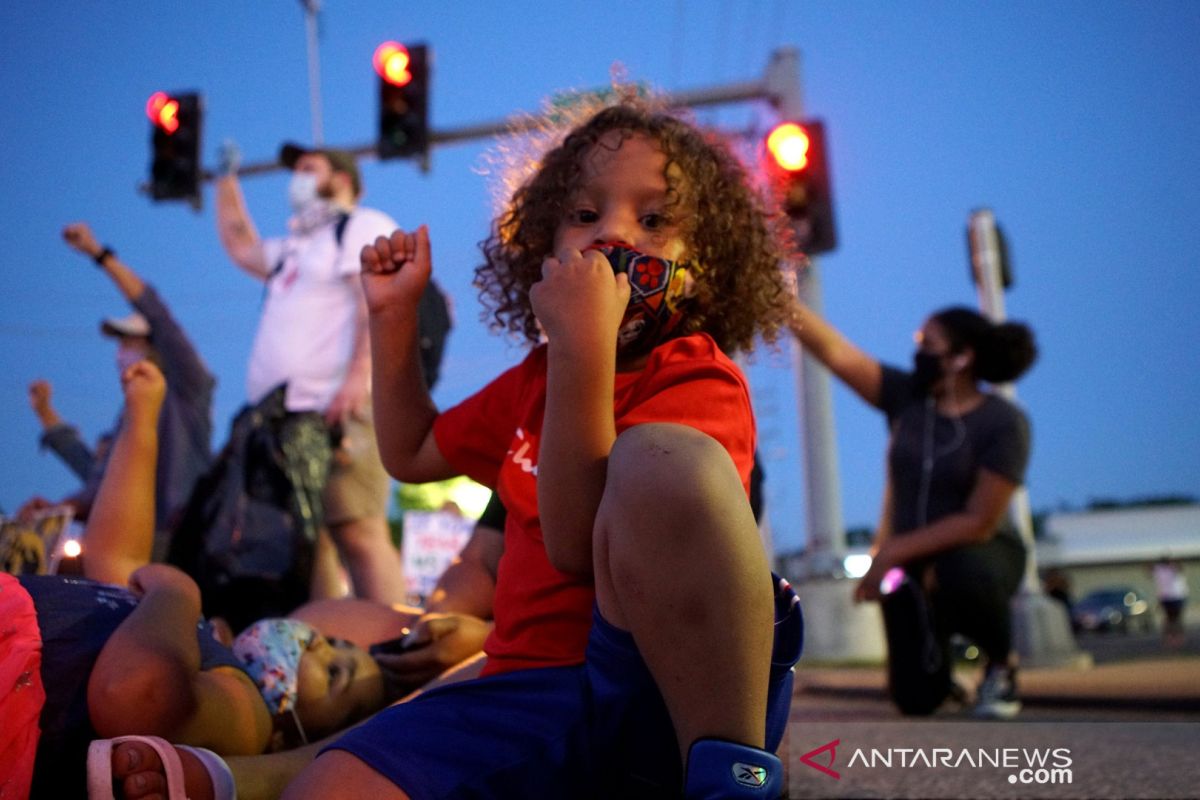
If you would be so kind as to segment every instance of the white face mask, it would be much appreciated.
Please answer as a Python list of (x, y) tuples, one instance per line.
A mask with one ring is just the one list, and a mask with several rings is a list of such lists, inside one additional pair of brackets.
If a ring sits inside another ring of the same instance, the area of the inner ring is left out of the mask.
[(119, 346), (116, 357), (116, 362), (119, 374), (123, 375), (126, 369), (136, 363), (146, 358), (146, 354), (136, 348), (124, 346)]
[(319, 200), (318, 191), (318, 178), (312, 173), (297, 172), (292, 175), (288, 188), (288, 199), (292, 209), (296, 212), (300, 212)]

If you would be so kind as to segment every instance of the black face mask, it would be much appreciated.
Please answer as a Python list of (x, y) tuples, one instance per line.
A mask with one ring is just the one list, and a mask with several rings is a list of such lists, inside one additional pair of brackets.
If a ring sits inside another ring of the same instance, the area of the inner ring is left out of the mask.
[(927, 392), (942, 375), (941, 360), (940, 356), (917, 349), (913, 356), (913, 377), (916, 387), (923, 392)]

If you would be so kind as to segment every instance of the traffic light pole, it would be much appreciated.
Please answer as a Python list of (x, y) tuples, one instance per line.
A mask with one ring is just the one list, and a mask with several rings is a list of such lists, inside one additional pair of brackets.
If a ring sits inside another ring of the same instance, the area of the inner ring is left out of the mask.
[[(1024, 665), (1043, 666), (1069, 664), (1088, 665), (1091, 657), (1077, 647), (1064, 606), (1043, 593), (1037, 569), (1036, 550), (1027, 488), (1021, 485), (1014, 493), (1009, 508), (1009, 516), (1017, 528), (1027, 551), (1025, 573), (1019, 593), (1013, 600), (1013, 641)], [(968, 238), (972, 272), (981, 312), (995, 324), (1006, 320), (1000, 235), (993, 212), (987, 208), (971, 212), (968, 223)], [(1012, 401), (1017, 397), (1012, 382), (993, 387), (1000, 394)]]
[(320, 0), (300, 0), (305, 12), (306, 22), (306, 37), (310, 95), (310, 109), (312, 120), (312, 133), (314, 146), (322, 146), (323, 139), (322, 107), (320, 85), (320, 71), (317, 15), (320, 9)]
[[(829, 372), (795, 342), (793, 353), (797, 382), (798, 411), (801, 420), (805, 473), (806, 540), (805, 557), (808, 573), (813, 576), (841, 575), (845, 551), (844, 527), (842, 518)], [(768, 67), (767, 82), (779, 98), (777, 105), (782, 118), (796, 120), (804, 118), (800, 56), (796, 49), (778, 52)], [(823, 306), (818, 257), (811, 256), (804, 270), (796, 269), (798, 296), (813, 311), (820, 314)]]
[[(1002, 274), (1000, 237), (993, 212), (986, 208), (971, 212), (968, 228), (972, 273), (977, 290), (979, 306), (982, 313), (995, 324), (1007, 320)], [(1040, 591), (1037, 569), (1031, 510), (1026, 487), (1021, 485), (1014, 493), (1008, 513), (1028, 551), (1022, 591)], [(1015, 386), (1010, 382), (993, 387), (997, 393), (1010, 400), (1016, 400)]]
[[(784, 102), (783, 97), (795, 87), (798, 96), (798, 75), (789, 79), (785, 73), (793, 65), (798, 65), (798, 52), (793, 48), (782, 48), (773, 53), (764, 79), (676, 93), (665, 96), (665, 100), (669, 106), (696, 108), (758, 100), (765, 100), (779, 108)], [(455, 144), (469, 141), (523, 133), (540, 127), (542, 124), (537, 114), (518, 114), (503, 119), (439, 130), (431, 129), (429, 133), (430, 147)], [(276, 160), (243, 163), (236, 172), (239, 177), (255, 176), (284, 170), (284, 166)], [(377, 143), (373, 142), (337, 147), (361, 159), (377, 158)], [(205, 170), (202, 175), (204, 181), (214, 180), (222, 175), (214, 170)]]

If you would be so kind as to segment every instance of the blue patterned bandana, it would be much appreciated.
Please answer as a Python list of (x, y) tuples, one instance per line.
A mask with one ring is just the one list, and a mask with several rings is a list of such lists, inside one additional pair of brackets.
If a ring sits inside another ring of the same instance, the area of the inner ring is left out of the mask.
[(307, 624), (294, 620), (279, 618), (271, 618), (258, 621), (243, 631), (234, 641), (233, 651), (261, 693), (272, 716), (295, 710), (298, 688), (298, 667), (301, 657), (318, 635), (317, 631)]

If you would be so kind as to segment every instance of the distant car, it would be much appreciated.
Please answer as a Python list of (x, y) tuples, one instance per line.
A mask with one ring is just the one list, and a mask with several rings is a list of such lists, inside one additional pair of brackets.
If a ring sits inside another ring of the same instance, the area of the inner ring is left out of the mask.
[(1150, 604), (1140, 592), (1128, 587), (1109, 587), (1090, 592), (1075, 603), (1072, 609), (1073, 620), (1079, 629), (1085, 631), (1117, 631), (1128, 632), (1135, 626), (1140, 626), (1143, 631), (1153, 630), (1153, 617)]

